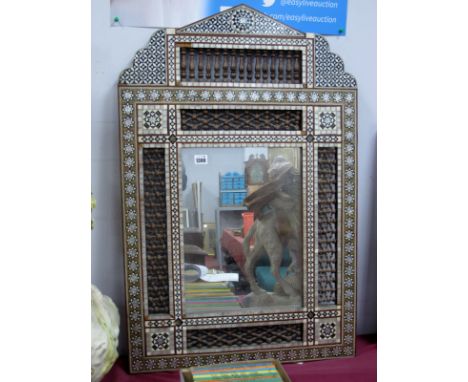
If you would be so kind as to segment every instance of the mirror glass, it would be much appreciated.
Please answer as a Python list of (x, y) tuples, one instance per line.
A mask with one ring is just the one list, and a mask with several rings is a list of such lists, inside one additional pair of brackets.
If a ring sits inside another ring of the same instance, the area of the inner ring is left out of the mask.
[(224, 312), (231, 315), (237, 311), (244, 313), (248, 310), (259, 311), (288, 311), (302, 307), (303, 279), (302, 245), (303, 241), (302, 225), (303, 197), (302, 192), (301, 147), (187, 147), (180, 150), (182, 169), (181, 173), (182, 195), (181, 224), (183, 228), (184, 276), (184, 315), (194, 315), (213, 312)]

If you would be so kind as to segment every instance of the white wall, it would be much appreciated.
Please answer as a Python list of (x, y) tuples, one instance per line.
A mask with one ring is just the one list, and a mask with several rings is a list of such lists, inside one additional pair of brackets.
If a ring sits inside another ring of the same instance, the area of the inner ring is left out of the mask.
[[(116, 87), (119, 73), (129, 65), (135, 52), (146, 45), (154, 30), (143, 28), (122, 28), (110, 27), (110, 1), (96, 0), (92, 3), (92, 132), (92, 188), (97, 200), (97, 207), (94, 212), (95, 228), (92, 234), (92, 282), (105, 294), (111, 297), (119, 308), (122, 320), (120, 342), (120, 353), (126, 353), (127, 346), (125, 312), (124, 272), (122, 246), (118, 120)], [(358, 281), (358, 297), (357, 330), (359, 334), (376, 332), (376, 4), (375, 0), (350, 0), (349, 5), (347, 37), (328, 37), (332, 51), (338, 53), (344, 59), (346, 70), (356, 77), (359, 89), (358, 109), (359, 127), (359, 190)]]

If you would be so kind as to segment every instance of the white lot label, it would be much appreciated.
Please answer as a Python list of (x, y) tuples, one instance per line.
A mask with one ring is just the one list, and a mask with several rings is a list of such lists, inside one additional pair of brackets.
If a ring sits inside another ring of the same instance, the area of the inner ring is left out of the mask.
[(195, 165), (207, 165), (208, 163), (208, 155), (204, 154), (200, 154), (198, 155), (194, 155), (194, 161)]

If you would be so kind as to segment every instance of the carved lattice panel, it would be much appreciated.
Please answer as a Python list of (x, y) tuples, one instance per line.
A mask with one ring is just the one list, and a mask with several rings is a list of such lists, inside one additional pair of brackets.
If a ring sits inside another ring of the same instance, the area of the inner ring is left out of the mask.
[(187, 330), (187, 350), (218, 348), (238, 348), (255, 346), (261, 346), (297, 343), (301, 343), (303, 336), (303, 324), (278, 325), (266, 326), (245, 327), (216, 329), (209, 329)]
[(226, 130), (301, 130), (302, 126), (302, 110), (282, 110), (260, 109), (181, 109), (181, 130), (217, 130), (219, 131)]
[(337, 149), (333, 147), (318, 147), (318, 188), (317, 192), (318, 198), (318, 227), (317, 231), (318, 245), (318, 303), (321, 305), (333, 305), (337, 303), (337, 227), (338, 223), (337, 184)]
[(169, 288), (168, 265), (167, 232), (166, 194), (165, 171), (165, 149), (161, 148), (143, 148), (144, 188), (144, 209), (145, 231), (146, 266), (147, 276), (148, 310), (149, 314), (154, 314), (169, 313)]

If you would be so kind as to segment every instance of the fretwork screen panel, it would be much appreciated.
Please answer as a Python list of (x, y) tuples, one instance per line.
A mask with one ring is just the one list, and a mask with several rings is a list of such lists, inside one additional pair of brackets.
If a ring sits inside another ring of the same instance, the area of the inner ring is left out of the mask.
[(148, 310), (149, 314), (169, 314), (169, 304), (168, 252), (167, 243), (167, 223), (166, 200), (165, 163), (165, 150), (162, 148), (143, 148), (144, 182), (144, 207), (147, 281), (148, 301)]
[(217, 329), (187, 330), (187, 350), (226, 347), (248, 347), (254, 345), (262, 346), (297, 342), (298, 343), (302, 341), (303, 333), (303, 324), (287, 324), (283, 325), (273, 325), (249, 327), (240, 327)]
[(337, 303), (337, 227), (338, 222), (337, 215), (338, 211), (337, 200), (337, 149), (334, 147), (319, 147), (318, 150), (318, 266), (318, 303), (321, 305), (333, 305)]
[(243, 109), (181, 109), (181, 129), (189, 131), (204, 130), (204, 131), (241, 130), (301, 130), (302, 122), (302, 110), (297, 110)]

